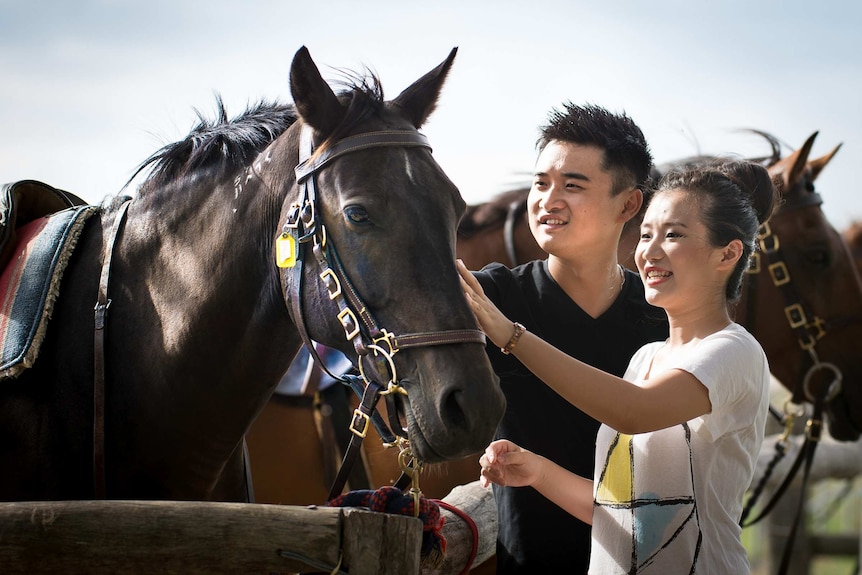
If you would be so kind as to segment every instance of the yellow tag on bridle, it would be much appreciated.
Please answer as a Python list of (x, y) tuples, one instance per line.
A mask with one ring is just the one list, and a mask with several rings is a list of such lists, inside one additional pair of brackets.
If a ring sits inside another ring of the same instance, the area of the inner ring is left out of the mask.
[(276, 262), (278, 267), (283, 268), (291, 268), (295, 266), (296, 262), (296, 245), (294, 237), (287, 233), (282, 233), (276, 240)]

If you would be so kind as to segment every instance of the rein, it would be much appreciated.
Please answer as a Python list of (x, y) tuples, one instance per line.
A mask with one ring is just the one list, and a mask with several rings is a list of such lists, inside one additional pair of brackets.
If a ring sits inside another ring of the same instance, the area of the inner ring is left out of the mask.
[[(779, 290), (783, 298), (785, 317), (801, 348), (810, 357), (812, 364), (804, 375), (797, 383), (794, 398), (804, 396), (813, 406), (811, 417), (807, 421), (804, 443), (786, 477), (760, 512), (754, 519), (746, 521), (776, 463), (784, 454), (794, 419), (803, 412), (792, 412), (785, 406), (785, 432), (776, 444), (776, 455), (744, 508), (740, 521), (740, 527), (747, 527), (759, 521), (770, 512), (791, 483), (799, 469), (804, 466), (800, 496), (778, 573), (783, 574), (787, 572), (797, 531), (802, 518), (804, 497), (815, 452), (822, 433), (824, 406), (840, 392), (843, 378), (841, 370), (834, 364), (821, 361), (816, 349), (817, 342), (827, 334), (827, 322), (815, 315), (808, 314), (791, 280), (791, 276), (781, 254), (779, 238), (773, 234), (768, 221), (759, 228), (758, 237), (760, 251), (764, 254), (770, 279)], [(824, 391), (816, 389), (812, 385), (813, 376), (821, 371), (831, 372), (834, 378)], [(813, 192), (803, 199), (790, 205), (790, 209), (822, 205), (822, 200), (818, 193)], [(748, 281), (747, 316), (753, 326), (755, 306), (754, 301), (755, 281)], [(759, 274), (762, 270), (760, 253), (755, 252), (752, 256), (748, 274)]]
[[(485, 344), (485, 335), (477, 329), (464, 329), (398, 334), (382, 328), (351, 282), (332, 242), (328, 242), (324, 223), (318, 220), (319, 194), (315, 176), (337, 158), (353, 152), (379, 147), (420, 147), (430, 149), (427, 138), (418, 132), (389, 130), (371, 132), (348, 137), (315, 153), (313, 130), (307, 123), (300, 129), (299, 164), (294, 168), (300, 197), (290, 206), (288, 217), (276, 245), (280, 267), (291, 267), (299, 279), (292, 284), (289, 300), (298, 330), (315, 361), (333, 378), (351, 386), (361, 397), (360, 405), (354, 412), (349, 428), (352, 436), (329, 494), (330, 500), (340, 494), (346, 483), (349, 472), (360, 452), (361, 443), (368, 431), (369, 422), (373, 422), (383, 438), (396, 441), (400, 450), (399, 463), (403, 472), (399, 484), (413, 482), (412, 495), (419, 500), (418, 475), (422, 465), (412, 454), (406, 432), (398, 420), (394, 394), (407, 395), (407, 390), (400, 384), (393, 357), (399, 350), (417, 347), (466, 343)], [(302, 297), (304, 280), (303, 265), (309, 247), (320, 271), (318, 275), (331, 301), (335, 302), (339, 310), (336, 316), (347, 340), (351, 342), (357, 355), (361, 379), (332, 374), (320, 360), (307, 329)], [(391, 433), (375, 409), (381, 397), (386, 397)]]

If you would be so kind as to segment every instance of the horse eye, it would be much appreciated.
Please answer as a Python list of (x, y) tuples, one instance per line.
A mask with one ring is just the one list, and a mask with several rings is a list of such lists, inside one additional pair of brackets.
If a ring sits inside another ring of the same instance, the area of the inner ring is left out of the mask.
[(365, 224), (370, 223), (370, 218), (368, 214), (364, 208), (357, 206), (349, 206), (345, 208), (344, 212), (347, 218), (352, 222), (358, 224)]
[(812, 250), (807, 253), (806, 256), (809, 261), (814, 264), (826, 267), (831, 263), (831, 259), (830, 254), (827, 250), (823, 249), (815, 249), (817, 250)]

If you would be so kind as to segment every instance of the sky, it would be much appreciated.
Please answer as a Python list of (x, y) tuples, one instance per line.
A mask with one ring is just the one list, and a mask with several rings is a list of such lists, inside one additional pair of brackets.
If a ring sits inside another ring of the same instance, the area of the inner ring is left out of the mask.
[(408, 2), (398, 1), (155, 0), (132, 2), (116, 0), (0, 0), (0, 182), (36, 178), (95, 203), (119, 193), (139, 164), (160, 147), (185, 137), (201, 115), (213, 119), (219, 93), (231, 118), (259, 100), (291, 102), (288, 80), (291, 59), (305, 45), (326, 79), (338, 80), (340, 69), (376, 71), (388, 98), (393, 98), (458, 47), (458, 53), (435, 112), (424, 127), (438, 161), (469, 203), (479, 203), (530, 178), (539, 126), (562, 102), (590, 103), (628, 114), (642, 127), (658, 164), (700, 153), (756, 156), (770, 153), (764, 140), (743, 130), (753, 128), (770, 132), (786, 144), (783, 155), (801, 146), (809, 135), (819, 131), (812, 158), (844, 145), (816, 182), (829, 220), (840, 230), (862, 216), (862, 192), (853, 177), (862, 157), (862, 33), (862, 3), (843, 0), (659, 0), (641, 1), (525, 0)]

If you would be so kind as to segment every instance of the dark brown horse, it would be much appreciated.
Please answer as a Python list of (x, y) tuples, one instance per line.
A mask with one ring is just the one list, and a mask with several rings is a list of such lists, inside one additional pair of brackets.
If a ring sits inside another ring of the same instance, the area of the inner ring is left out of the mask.
[[(118, 197), (88, 221), (68, 267), (38, 359), (17, 378), (0, 382), (0, 500), (88, 499), (98, 495), (101, 468), (107, 498), (243, 500), (242, 440), (306, 336), (338, 348), (362, 366), (368, 380), (388, 386), (401, 425), (408, 430), (413, 454), (429, 462), (449, 460), (480, 450), (490, 440), (505, 405), (471, 312), (464, 301), (454, 263), (455, 230), (466, 203), (433, 158), (425, 138), (418, 131), (433, 110), (456, 52), (389, 102), (384, 100), (377, 77), (360, 78), (337, 95), (324, 80), (304, 47), (293, 58), (289, 79), (294, 105), (260, 104), (234, 120), (202, 121), (184, 141), (164, 147), (141, 166), (150, 173), (131, 202), (115, 240), (108, 232), (123, 217)], [(94, 304), (100, 289), (108, 289), (103, 403), (94, 398)], [(103, 264), (109, 266), (110, 288), (99, 282)], [(103, 243), (113, 246), (113, 259), (106, 258)]]

